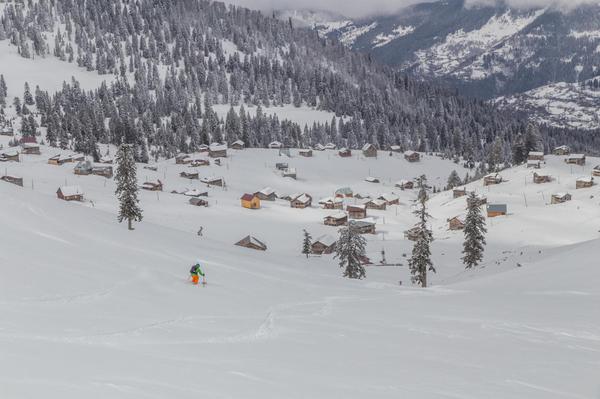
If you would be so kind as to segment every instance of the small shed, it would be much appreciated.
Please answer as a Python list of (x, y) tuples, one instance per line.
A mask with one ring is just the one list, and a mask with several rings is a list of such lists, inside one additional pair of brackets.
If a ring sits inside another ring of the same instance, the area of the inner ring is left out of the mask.
[(240, 140), (236, 140), (231, 144), (231, 148), (235, 150), (241, 150), (245, 149), (245, 145), (244, 141)]
[(194, 206), (199, 206), (208, 207), (208, 201), (204, 199), (196, 197), (193, 197), (189, 199), (189, 203)]
[(331, 143), (327, 143), (324, 147), (325, 150), (334, 150), (338, 147), (335, 144), (330, 142)]
[(354, 194), (354, 198), (359, 199), (371, 199), (371, 195), (363, 192), (359, 192)]
[(180, 173), (180, 177), (192, 180), (198, 180), (199, 178), (199, 174), (196, 172), (186, 172), (184, 171)]
[(488, 204), (487, 207), (487, 214), (488, 218), (491, 218), (499, 216), (503, 216), (507, 215), (507, 205), (505, 204)]
[(53, 156), (48, 159), (48, 164), (53, 165), (58, 165), (58, 166), (62, 165), (66, 163), (69, 163), (73, 161), (72, 157), (69, 155), (58, 154), (54, 156)]
[(227, 157), (227, 144), (222, 144), (214, 143), (209, 146), (209, 157), (214, 158), (223, 158)]
[(594, 185), (594, 181), (593, 177), (589, 176), (583, 176), (585, 177), (581, 177), (576, 180), (576, 189), (590, 188)]
[(343, 209), (344, 202), (342, 198), (336, 197), (326, 197), (328, 198), (324, 198), (319, 201), (319, 205), (321, 205), (323, 209)]
[(552, 177), (549, 175), (539, 174), (535, 172), (533, 174), (533, 181), (535, 184), (539, 184), (548, 183), (552, 181)]
[(255, 193), (253, 194), (256, 196), (261, 200), (266, 201), (274, 201), (277, 199), (277, 195), (275, 191), (275, 190), (270, 187), (266, 187)]
[(177, 164), (187, 164), (191, 163), (192, 159), (191, 158), (188, 154), (180, 153), (175, 158), (176, 165)]
[(267, 247), (263, 242), (256, 238), (250, 235), (248, 235), (241, 240), (234, 244), (237, 246), (240, 246), (246, 248), (263, 251), (267, 251)]
[(349, 221), (349, 227), (360, 234), (376, 234), (376, 226), (375, 222), (367, 220), (353, 220)]
[(198, 146), (198, 152), (203, 153), (205, 153), (209, 151), (209, 145), (205, 144), (202, 144)]
[(351, 150), (346, 148), (343, 148), (338, 151), (338, 155), (343, 158), (351, 157), (352, 156), (352, 152)]
[(365, 181), (371, 183), (380, 183), (380, 179), (375, 177), (370, 176), (365, 178)]
[(348, 212), (349, 218), (354, 219), (363, 219), (367, 217), (367, 210), (366, 205), (347, 205), (346, 210)]
[(585, 165), (586, 159), (586, 158), (585, 154), (569, 154), (565, 159), (566, 164), (570, 164), (581, 165), (579, 166)]
[(221, 177), (207, 177), (200, 179), (201, 182), (208, 185), (209, 186), (214, 186), (223, 187), (225, 184), (224, 179)]
[(57, 191), (57, 197), (62, 200), (69, 201), (83, 201), (83, 192), (79, 186), (61, 186)]
[(40, 146), (36, 143), (24, 142), (26, 143), (21, 144), (21, 153), (24, 154), (35, 155), (39, 155), (41, 154), (40, 150)]
[(335, 226), (333, 227), (343, 226), (347, 224), (348, 222), (348, 216), (343, 212), (339, 212), (334, 214), (329, 215), (324, 218), (324, 224), (328, 226)]
[(260, 199), (257, 195), (253, 194), (251, 194), (245, 193), (241, 198), (241, 205), (243, 208), (250, 209), (260, 209), (261, 206)]
[(9, 149), (2, 152), (0, 152), (0, 162), (6, 162), (10, 161), (19, 162), (19, 152), (15, 149)]
[(488, 175), (484, 177), (484, 186), (494, 185), (502, 183), (502, 177), (498, 174), (497, 173), (493, 173)]
[(526, 165), (527, 168), (540, 169), (541, 167), (541, 161), (539, 160), (533, 160), (529, 159), (531, 160), (527, 160)]
[(596, 177), (600, 177), (600, 165), (596, 165), (592, 170), (592, 176)]
[(400, 180), (394, 185), (397, 187), (401, 189), (402, 190), (413, 189), (414, 187), (414, 182), (409, 180)]
[(369, 142), (362, 147), (362, 150), (363, 156), (368, 157), (377, 157), (377, 147)]
[(185, 190), (181, 193), (185, 196), (197, 198), (202, 197), (206, 197), (208, 196), (208, 192), (199, 190), (199, 189), (194, 188), (196, 189), (189, 190)]
[(325, 150), (325, 146), (320, 143), (318, 143), (312, 147), (316, 151), (323, 151)]
[(335, 192), (335, 196), (339, 198), (352, 198), (353, 196), (353, 190), (349, 187), (344, 187), (337, 189)]
[(452, 218), (448, 219), (448, 222), (449, 230), (453, 231), (462, 230), (463, 230), (465, 226), (465, 220), (463, 217), (457, 216)]
[(551, 196), (551, 204), (558, 204), (573, 200), (571, 194), (567, 193), (556, 193)]
[(302, 209), (310, 207), (312, 204), (312, 197), (308, 194), (305, 193), (301, 194), (297, 194), (293, 195), (291, 200), (289, 205), (293, 208)]
[(277, 170), (285, 170), (289, 168), (289, 167), (288, 163), (276, 163), (275, 165)]
[(92, 165), (90, 161), (79, 161), (75, 167), (74, 168), (74, 173), (77, 175), (88, 175), (92, 174)]
[(404, 158), (409, 162), (419, 162), (420, 160), (420, 155), (418, 152), (412, 151), (405, 151), (404, 154)]
[(163, 189), (163, 185), (161, 181), (159, 180), (156, 181), (158, 182), (144, 182), (141, 187), (142, 189), (150, 191), (162, 191)]
[(399, 197), (397, 195), (389, 193), (384, 193), (386, 194), (382, 194), (376, 199), (385, 201), (387, 205), (399, 205), (400, 203)]
[(405, 238), (411, 241), (417, 241), (419, 238), (421, 230), (419, 226), (416, 226), (404, 232), (404, 234)]
[(402, 147), (398, 145), (391, 145), (390, 147), (390, 151), (393, 152), (398, 153), (402, 152)]
[(317, 255), (330, 254), (334, 252), (336, 243), (336, 239), (332, 236), (327, 234), (319, 237), (314, 240), (311, 245), (311, 253)]
[(284, 177), (288, 177), (293, 179), (297, 179), (297, 172), (295, 168), (289, 168), (284, 170), (283, 169), (282, 176)]
[(303, 149), (299, 150), (299, 155), (305, 157), (312, 157), (313, 155), (313, 153), (311, 149)]
[(367, 209), (382, 210), (386, 210), (387, 204), (388, 203), (384, 200), (380, 199), (367, 199), (364, 203)]
[(456, 199), (467, 195), (467, 191), (465, 187), (461, 187), (463, 188), (454, 188), (453, 191), (453, 198)]
[(277, 141), (272, 141), (274, 142), (269, 143), (268, 148), (273, 149), (279, 149), (283, 148), (283, 144), (281, 142)]
[(560, 145), (562, 146), (555, 147), (553, 151), (554, 155), (562, 156), (569, 155), (571, 150), (570, 151), (570, 147), (566, 145)]
[(7, 175), (0, 177), (0, 180), (23, 187), (23, 178), (16, 177)]
[(535, 160), (536, 161), (544, 161), (544, 154), (543, 152), (535, 151), (530, 151), (528, 155), (528, 160), (531, 161)]
[(210, 161), (207, 159), (198, 158), (194, 159), (191, 159), (190, 163), (190, 167), (195, 167), (210, 166)]

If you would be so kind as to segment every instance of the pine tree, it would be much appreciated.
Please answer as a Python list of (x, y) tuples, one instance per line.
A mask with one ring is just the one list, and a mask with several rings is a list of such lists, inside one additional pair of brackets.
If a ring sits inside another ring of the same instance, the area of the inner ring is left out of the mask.
[(312, 240), (312, 236), (305, 230), (303, 230), (304, 236), (302, 250), (302, 254), (305, 254), (307, 258), (308, 258), (311, 252)]
[(433, 239), (432, 234), (427, 225), (427, 222), (430, 216), (427, 212), (426, 205), (427, 200), (426, 189), (426, 176), (421, 176), (418, 180), (421, 190), (424, 194), (420, 193), (418, 201), (419, 207), (414, 213), (419, 217), (419, 221), (417, 225), (418, 233), (417, 239), (413, 248), (411, 258), (408, 262), (412, 277), (412, 282), (420, 285), (425, 288), (427, 285), (427, 272), (431, 271), (435, 273), (436, 271), (431, 260), (431, 254), (430, 245)]
[(31, 93), (30, 88), (28, 82), (25, 82), (24, 87), (24, 94), (23, 96), (24, 104), (30, 106), (35, 104), (35, 102), (32, 94)]
[(456, 170), (454, 170), (449, 174), (447, 185), (448, 183), (448, 189), (452, 189), (461, 185), (463, 183), (462, 182)]
[(476, 196), (472, 191), (467, 198), (467, 205), (468, 213), (465, 222), (464, 235), (465, 233), (465, 239), (462, 252), (464, 255), (462, 260), (467, 269), (478, 265), (483, 258), (484, 246), (486, 245), (485, 234), (487, 232), (485, 219), (483, 215)]
[(116, 162), (117, 160), (117, 167), (115, 179), (117, 183), (117, 188), (115, 193), (119, 199), (120, 205), (118, 220), (120, 222), (127, 219), (129, 230), (133, 230), (132, 223), (134, 220), (138, 222), (142, 220), (142, 211), (139, 206), (139, 201), (137, 197), (138, 191), (136, 172), (136, 167), (133, 148), (131, 144), (121, 144), (117, 153)]
[(347, 228), (340, 229), (340, 236), (336, 244), (335, 249), (336, 253), (335, 258), (339, 259), (339, 266), (345, 269), (343, 276), (353, 279), (361, 279), (366, 277), (366, 272), (361, 260), (365, 255), (366, 245), (366, 241), (355, 228), (354, 229), (351, 224)]

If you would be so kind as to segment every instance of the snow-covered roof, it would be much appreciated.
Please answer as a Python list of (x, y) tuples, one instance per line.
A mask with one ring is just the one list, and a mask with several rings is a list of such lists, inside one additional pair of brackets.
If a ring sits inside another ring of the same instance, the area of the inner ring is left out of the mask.
[(567, 156), (568, 159), (582, 159), (586, 157), (585, 154), (572, 154)]
[(326, 216), (326, 218), (337, 219), (335, 220), (343, 219), (347, 217), (346, 213), (340, 211), (340, 212), (333, 213)]
[(2, 150), (0, 153), (0, 155), (10, 156), (14, 156), (18, 155), (18, 150), (13, 148), (8, 148), (10, 149)]
[(383, 193), (385, 194), (381, 194), (378, 198), (389, 202), (392, 201), (398, 200), (400, 198), (396, 195), (391, 193)]
[(323, 144), (317, 143), (314, 147), (315, 150), (321, 151), (325, 149), (325, 146), (321, 145)]
[(284, 145), (280, 142), (278, 141), (274, 141), (270, 143), (269, 144), (269, 148), (279, 148), (283, 146)]
[(210, 151), (226, 151), (228, 147), (226, 146), (228, 145), (224, 144), (212, 143), (209, 147)]
[(186, 196), (194, 197), (205, 196), (207, 195), (207, 192), (198, 190), (199, 189), (191, 189), (193, 190), (188, 190), (183, 193)]
[(68, 197), (71, 196), (83, 195), (83, 192), (79, 186), (61, 186), (59, 189), (63, 195)]
[(341, 149), (340, 147), (339, 152), (347, 152), (349, 151), (348, 148), (344, 147), (342, 148)]
[(405, 179), (401, 180), (395, 183), (396, 186), (403, 186), (407, 184), (412, 183), (412, 181), (408, 180), (403, 180)]
[(370, 219), (362, 219), (358, 220), (351, 220), (350, 219), (349, 224), (359, 226), (359, 227), (366, 226), (371, 226), (376, 224), (376, 222), (374, 220)]
[(200, 179), (201, 182), (206, 183), (222, 180), (224, 179), (222, 177), (218, 177), (214, 176), (212, 177), (205, 177)]
[(326, 197), (319, 200), (319, 204), (332, 203), (343, 203), (343, 199), (342, 198), (334, 197)]
[(306, 194), (302, 194), (297, 197), (294, 198), (293, 201), (297, 201), (303, 203), (307, 203), (311, 201), (312, 200), (311, 197)]
[(288, 168), (284, 170), (284, 174), (296, 174), (296, 168)]
[(374, 145), (370, 143), (367, 143), (363, 145), (362, 150), (364, 151), (375, 147)]
[(240, 140), (237, 140), (233, 142), (232, 145), (240, 145), (244, 146), (245, 145), (244, 141)]
[(492, 173), (487, 175), (486, 174), (485, 178), (492, 178), (497, 179), (502, 177), (497, 173)]
[(527, 164), (529, 165), (530, 164), (540, 164), (540, 160), (527, 160)]
[(370, 182), (378, 182), (379, 180), (378, 178), (369, 176), (365, 178), (365, 181)]
[(380, 199), (367, 199), (363, 200), (362, 204), (365, 205), (368, 203), (371, 203), (377, 206), (382, 206), (386, 204), (387, 202), (386, 200)]
[(529, 156), (544, 156), (544, 152), (536, 151), (530, 151), (529, 154)]
[(593, 177), (589, 176), (582, 176), (577, 179), (578, 182), (582, 182), (589, 183), (593, 182)]
[(21, 146), (23, 148), (39, 148), (39, 144), (35, 143), (22, 143)]
[(570, 147), (566, 145), (562, 145), (557, 147), (553, 148), (556, 150), (569, 150), (570, 148)]
[(316, 240), (312, 243), (320, 243), (326, 246), (327, 247), (329, 247), (336, 243), (337, 240), (332, 236), (328, 234), (326, 234), (314, 239)]
[(399, 150), (401, 147), (397, 145), (393, 145), (389, 147), (391, 148), (389, 149), (394, 150)]
[(559, 198), (563, 198), (571, 194), (563, 192), (559, 192), (554, 194), (553, 195), (553, 196)]
[(412, 156), (419, 153), (416, 152), (411, 150), (408, 150), (404, 152), (404, 155), (407, 156)]
[(266, 187), (262, 189), (258, 192), (260, 193), (267, 196), (275, 193), (275, 190), (273, 188), (269, 187)]
[(331, 150), (336, 148), (337, 146), (333, 143), (328, 143), (323, 147), (326, 149), (331, 149)]
[(349, 205), (348, 204), (347, 209), (357, 209), (366, 210), (366, 205), (364, 204), (355, 204), (351, 205)]
[(342, 187), (338, 189), (337, 189), (335, 193), (338, 194), (351, 195), (353, 192), (351, 188), (349, 187)]

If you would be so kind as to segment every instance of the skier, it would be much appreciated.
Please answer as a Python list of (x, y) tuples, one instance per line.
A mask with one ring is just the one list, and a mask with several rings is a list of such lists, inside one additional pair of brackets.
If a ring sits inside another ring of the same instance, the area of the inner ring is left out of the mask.
[(190, 272), (191, 277), (193, 285), (198, 285), (200, 276), (202, 276), (202, 285), (206, 285), (206, 281), (205, 274), (202, 269), (200, 265), (200, 261), (196, 261), (196, 263), (191, 267)]

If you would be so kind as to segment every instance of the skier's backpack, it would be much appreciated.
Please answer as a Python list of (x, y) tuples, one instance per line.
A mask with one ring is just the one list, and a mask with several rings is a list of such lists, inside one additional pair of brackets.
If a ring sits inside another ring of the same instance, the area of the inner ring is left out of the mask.
[(190, 274), (196, 274), (197, 272), (197, 265), (193, 265), (190, 270)]

